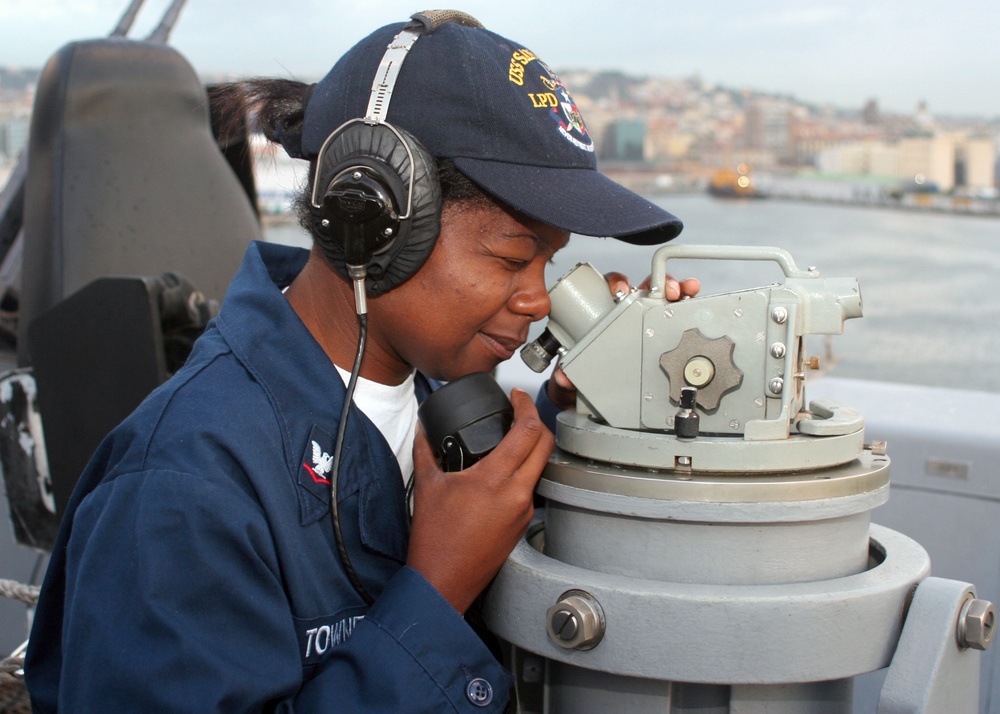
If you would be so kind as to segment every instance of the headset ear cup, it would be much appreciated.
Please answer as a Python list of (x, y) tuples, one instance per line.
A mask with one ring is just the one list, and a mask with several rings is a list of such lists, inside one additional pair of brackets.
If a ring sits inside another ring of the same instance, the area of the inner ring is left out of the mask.
[[(398, 233), (387, 244), (382, 235), (373, 235), (366, 239), (372, 246), (381, 245), (368, 262), (367, 293), (375, 296), (393, 289), (418, 271), (432, 251), (440, 229), (441, 197), (435, 161), (415, 137), (400, 129), (382, 124), (371, 125), (358, 120), (342, 128), (326, 145), (326, 150), (318, 159), (316, 189), (326, 189), (336, 177), (353, 168), (362, 168), (379, 183), (393, 199), (397, 213), (402, 217), (409, 211), (409, 217), (400, 221)], [(331, 230), (321, 229), (317, 233), (324, 253), (338, 271), (347, 276), (343, 242), (336, 228), (336, 222), (331, 222)], [(373, 222), (369, 230), (381, 231), (384, 224)], [(410, 189), (412, 165), (412, 192)]]

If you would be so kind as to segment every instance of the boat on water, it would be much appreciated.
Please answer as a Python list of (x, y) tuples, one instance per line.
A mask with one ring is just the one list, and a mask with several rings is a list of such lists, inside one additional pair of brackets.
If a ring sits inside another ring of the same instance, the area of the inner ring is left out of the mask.
[[(510, 659), (519, 679), (520, 712), (547, 712), (545, 701), (583, 702), (578, 711), (663, 711), (672, 700), (708, 711), (866, 712), (882, 697), (888, 711), (996, 712), (1000, 704), (1000, 658), (989, 648), (994, 620), (969, 616), (966, 603), (1000, 600), (1000, 500), (998, 395), (826, 377), (809, 381), (813, 426), (783, 409), (805, 396), (783, 384), (802, 384), (809, 366), (793, 327), (807, 318), (825, 331), (861, 311), (860, 297), (836, 282), (823, 294), (814, 272), (799, 270), (780, 250), (716, 254), (722, 259), (766, 259), (781, 265), (786, 283), (662, 306), (650, 294), (586, 296), (565, 364), (595, 397), (587, 404), (606, 418), (564, 421), (559, 441), (566, 454), (545, 479), (546, 497), (565, 505), (552, 520), (532, 530), (489, 598), (496, 629), (522, 642)], [(0, 382), (0, 457), (15, 543), (0, 547), (0, 576), (33, 585), (38, 579), (36, 555), (47, 551), (77, 475), (102, 436), (172, 372), (222, 296), (249, 240), (264, 237), (246, 137), (217, 138), (212, 129), (203, 86), (186, 60), (165, 44), (165, 30), (141, 42), (124, 38), (139, 3), (132, 3), (113, 37), (74, 43), (56, 52), (41, 78), (28, 154), (0, 194), (0, 277), (8, 300), (0, 306), (10, 327)], [(639, 390), (635, 406), (614, 414), (629, 365), (646, 378), (698, 386), (688, 407)], [(649, 408), (665, 421), (700, 414), (702, 426), (680, 440), (665, 428), (619, 427)], [(619, 346), (660, 339), (684, 318), (692, 322), (648, 369)], [(664, 562), (688, 572), (683, 584), (624, 571)], [(897, 601), (887, 595), (890, 567), (920, 571)], [(856, 450), (869, 466), (831, 478), (839, 449)], [(537, 385), (536, 375), (513, 363), (498, 375), (509, 387)], [(787, 461), (748, 476), (751, 448)], [(846, 531), (864, 562), (832, 565)], [(888, 495), (886, 453), (892, 457), (892, 497), (878, 508), (870, 534), (865, 510)], [(10, 601), (5, 622), (23, 640), (24, 607)], [(817, 467), (812, 453), (827, 435), (843, 445), (823, 451), (828, 464)], [(737, 475), (697, 471), (699, 459), (715, 459), (713, 469), (739, 468)], [(662, 467), (642, 461), (663, 448), (675, 449)], [(576, 532), (564, 530), (580, 512), (597, 513)], [(619, 314), (628, 323), (621, 333), (603, 330)], [(756, 508), (768, 516), (750, 523), (738, 520)], [(837, 401), (863, 415), (863, 430), (854, 414), (829, 405)], [(750, 419), (727, 413), (735, 399)], [(676, 528), (696, 516), (717, 521)], [(793, 428), (773, 438), (779, 420)], [(637, 563), (605, 563), (614, 554)], [(760, 313), (759, 329), (743, 328)], [(706, 499), (721, 490), (730, 501)], [(811, 513), (801, 524), (789, 514)], [(532, 597), (551, 603), (539, 611)], [(95, 115), (91, 97), (103, 97)], [(955, 592), (976, 595), (953, 602)]]
[(721, 198), (765, 198), (767, 194), (756, 183), (752, 177), (750, 168), (747, 164), (741, 163), (734, 169), (720, 169), (714, 173), (707, 187), (707, 191), (710, 195)]

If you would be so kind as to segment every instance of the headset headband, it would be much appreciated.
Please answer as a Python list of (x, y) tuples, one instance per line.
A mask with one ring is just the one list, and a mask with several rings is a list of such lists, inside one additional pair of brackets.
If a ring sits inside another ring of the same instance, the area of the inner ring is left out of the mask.
[(323, 159), (330, 144), (346, 127), (359, 122), (374, 126), (381, 125), (392, 131), (406, 149), (410, 168), (409, 174), (406, 212), (396, 220), (406, 220), (412, 217), (412, 198), (415, 179), (415, 164), (410, 145), (393, 125), (385, 121), (393, 90), (403, 63), (410, 50), (422, 34), (432, 32), (443, 24), (451, 22), (469, 27), (483, 27), (474, 17), (463, 12), (451, 10), (432, 10), (412, 15), (411, 20), (389, 43), (376, 72), (372, 85), (370, 100), (365, 117), (348, 120), (332, 132), (324, 142), (317, 157), (311, 200), (312, 208), (321, 209), (320, 195), (320, 176), (323, 166)]
[(409, 144), (401, 135), (397, 129), (385, 121), (393, 89), (404, 61), (409, 51), (419, 37), (429, 27), (423, 21), (409, 22), (390, 42), (377, 70), (372, 84), (370, 100), (365, 117), (349, 120), (336, 129), (325, 141), (319, 153), (313, 183), (311, 202), (313, 208), (320, 208), (319, 189), (320, 185), (319, 180), (323, 165), (322, 159), (330, 143), (348, 126), (360, 122), (371, 125), (382, 125), (391, 130), (406, 149), (410, 168), (407, 193), (407, 204), (405, 212), (398, 220), (406, 220), (412, 216), (412, 198), (415, 175), (414, 159)]
[(398, 33), (389, 44), (376, 73), (371, 90), (371, 95), (364, 122), (373, 124), (383, 123), (387, 113), (393, 89), (404, 61), (409, 51), (426, 28), (423, 24), (410, 22)]

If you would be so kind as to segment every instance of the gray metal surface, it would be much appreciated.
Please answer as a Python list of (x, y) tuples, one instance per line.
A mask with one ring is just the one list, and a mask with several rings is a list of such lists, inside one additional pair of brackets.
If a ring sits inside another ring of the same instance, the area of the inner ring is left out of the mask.
[(966, 600), (975, 597), (975, 589), (966, 583), (929, 577), (919, 585), (909, 609), (896, 653), (888, 670), (877, 709), (878, 714), (932, 714), (943, 712), (950, 714), (975, 714), (979, 709), (980, 651), (959, 646), (956, 634), (960, 612)]
[[(748, 459), (743, 471), (696, 472), (651, 469), (584, 459), (557, 448), (539, 483), (541, 494), (563, 500), (556, 495), (559, 486), (595, 491), (611, 511), (655, 517), (697, 517), (684, 511), (686, 503), (701, 503), (700, 508), (709, 508), (709, 504), (764, 503), (781, 503), (780, 513), (765, 515), (768, 520), (783, 520), (802, 517), (795, 514), (797, 503), (855, 496), (876, 492), (889, 484), (889, 460), (886, 456), (872, 454), (870, 450), (861, 451), (860, 458), (834, 468), (792, 471), (781, 473), (752, 471), (754, 464)], [(650, 499), (641, 507), (635, 503), (626, 511), (617, 511), (614, 506), (622, 498)], [(564, 501), (585, 506), (585, 501)], [(869, 507), (885, 502), (882, 498)], [(843, 511), (826, 515), (844, 515)], [(721, 511), (716, 517), (724, 517)]]
[[(916, 540), (929, 552), (935, 576), (974, 583), (980, 598), (1000, 603), (1000, 531), (1000, 421), (1000, 394), (831, 377), (811, 381), (808, 388), (810, 398), (830, 397), (848, 403), (865, 415), (868, 438), (886, 440), (893, 465), (890, 501), (873, 512), (872, 521), (901, 532)], [(1000, 649), (995, 645), (982, 654), (980, 714), (992, 714), (1000, 709)]]
[[(888, 666), (895, 649), (909, 592), (929, 574), (930, 563), (925, 551), (913, 540), (892, 531), (872, 525), (872, 541), (885, 552), (885, 560), (876, 567), (851, 576), (826, 581), (756, 586), (727, 586), (661, 582), (593, 572), (548, 558), (522, 540), (503, 568), (485, 600), (487, 623), (500, 637), (538, 655), (586, 669), (628, 676), (685, 682), (767, 684), (821, 681), (849, 677)], [(583, 589), (600, 602), (607, 620), (607, 630), (600, 645), (589, 651), (563, 650), (547, 636), (545, 612), (568, 589)]]
[(620, 429), (597, 423), (586, 414), (571, 410), (560, 413), (557, 419), (557, 442), (562, 450), (590, 459), (629, 466), (639, 466), (655, 469), (689, 468), (694, 471), (731, 473), (800, 471), (826, 468), (850, 462), (862, 453), (865, 433), (860, 429), (848, 434), (820, 437), (796, 435), (778, 440), (747, 440), (737, 436), (714, 436), (704, 435), (692, 440), (680, 440), (660, 432)]

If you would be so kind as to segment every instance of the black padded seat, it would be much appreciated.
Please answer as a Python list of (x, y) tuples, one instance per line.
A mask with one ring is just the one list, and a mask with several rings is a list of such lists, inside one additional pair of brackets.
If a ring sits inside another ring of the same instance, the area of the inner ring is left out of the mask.
[(29, 143), (20, 316), (19, 364), (31, 364), (24, 332), (35, 317), (98, 277), (120, 275), (157, 275), (170, 271), (183, 274), (208, 298), (221, 300), (249, 241), (263, 237), (248, 196), (218, 148), (212, 133), (206, 91), (187, 61), (169, 46), (120, 38), (73, 42), (56, 53), (45, 67), (39, 81)]

